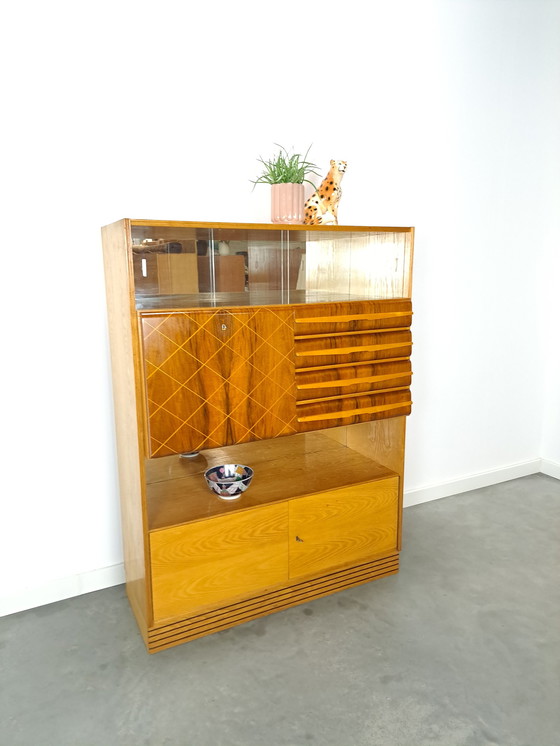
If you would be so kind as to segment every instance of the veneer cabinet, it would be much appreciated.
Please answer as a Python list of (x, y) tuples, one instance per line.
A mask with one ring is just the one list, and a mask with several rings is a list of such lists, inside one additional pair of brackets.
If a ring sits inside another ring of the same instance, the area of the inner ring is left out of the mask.
[[(123, 220), (102, 229), (111, 346), (127, 594), (150, 653), (398, 571), (401, 534), (405, 420), (411, 409), (411, 293), (413, 228), (293, 226)], [(208, 467), (223, 463), (247, 463), (256, 473), (250, 488), (237, 501), (225, 502), (209, 491), (202, 475)], [(218, 245), (227, 241), (231, 256), (219, 256)]]

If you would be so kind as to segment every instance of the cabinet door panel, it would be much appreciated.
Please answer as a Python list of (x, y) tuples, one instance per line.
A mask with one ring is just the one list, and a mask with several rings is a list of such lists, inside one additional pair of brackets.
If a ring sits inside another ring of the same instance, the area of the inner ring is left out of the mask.
[(228, 445), (296, 433), (292, 314), (289, 309), (242, 309), (238, 310), (186, 311), (167, 313), (141, 313), (140, 318), (141, 332), (143, 339), (150, 456), (155, 457)]
[(289, 510), (290, 578), (319, 573), (342, 565), (369, 559), (386, 552), (396, 551), (398, 518), (398, 475), (352, 487), (321, 493), (290, 502)]
[(150, 535), (154, 620), (159, 620), (187, 615), (200, 609), (244, 597), (256, 591), (288, 581), (287, 523), (288, 519), (288, 508), (285, 502), (195, 523), (154, 532)]

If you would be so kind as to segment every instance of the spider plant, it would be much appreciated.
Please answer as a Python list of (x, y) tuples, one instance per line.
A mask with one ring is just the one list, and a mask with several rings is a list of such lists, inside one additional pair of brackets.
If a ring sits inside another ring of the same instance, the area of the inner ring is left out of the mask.
[(289, 183), (301, 184), (306, 182), (316, 187), (306, 176), (310, 174), (321, 175), (315, 170), (318, 168), (314, 163), (307, 161), (310, 146), (304, 156), (297, 153), (290, 154), (283, 146), (276, 144), (280, 149), (277, 155), (267, 160), (260, 157), (257, 159), (264, 167), (261, 175), (256, 180), (252, 181), (253, 185), (260, 183), (274, 184)]

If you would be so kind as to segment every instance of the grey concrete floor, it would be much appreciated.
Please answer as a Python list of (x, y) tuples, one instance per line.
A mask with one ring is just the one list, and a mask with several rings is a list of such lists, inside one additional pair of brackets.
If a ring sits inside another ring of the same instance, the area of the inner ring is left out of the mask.
[(153, 655), (146, 654), (121, 587), (111, 588), (0, 619), (0, 745), (5, 746), (426, 746), (560, 746), (560, 481), (536, 475), (406, 509), (404, 517), (404, 543), (399, 574)]

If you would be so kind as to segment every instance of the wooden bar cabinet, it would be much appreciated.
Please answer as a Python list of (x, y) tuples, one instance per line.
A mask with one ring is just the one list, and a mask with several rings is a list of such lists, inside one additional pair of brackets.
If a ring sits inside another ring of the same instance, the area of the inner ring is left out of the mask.
[[(207, 223), (125, 219), (102, 228), (112, 362), (127, 593), (148, 650), (153, 652), (398, 571), (401, 531), (405, 422), (411, 408), (411, 285), (414, 229), (410, 228)], [(237, 501), (223, 501), (208, 489), (203, 476), (207, 468), (224, 463), (248, 464), (256, 473), (250, 487)]]

